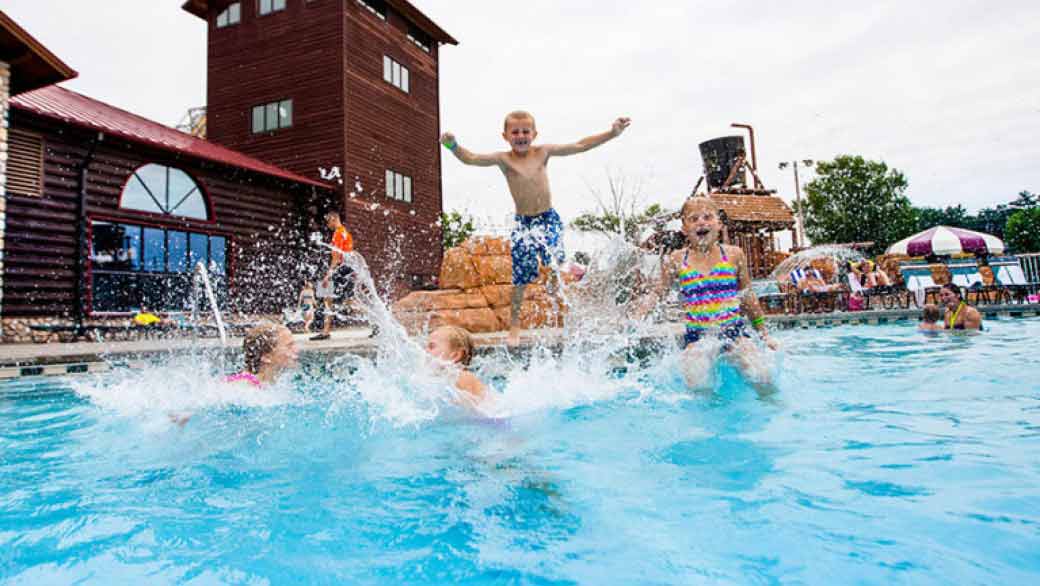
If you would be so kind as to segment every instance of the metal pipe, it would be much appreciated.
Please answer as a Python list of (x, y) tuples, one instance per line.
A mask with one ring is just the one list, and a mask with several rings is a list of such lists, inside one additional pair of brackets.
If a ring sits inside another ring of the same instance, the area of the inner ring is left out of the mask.
[(797, 232), (798, 238), (797, 246), (801, 249), (804, 245), (804, 219), (803, 208), (800, 196), (800, 185), (798, 171), (798, 161), (794, 161), (793, 165), (796, 194), (796, 205), (798, 217), (799, 228)]
[[(753, 169), (757, 170), (757, 158), (754, 131), (751, 125), (736, 123), (731, 123), (731, 127), (747, 129), (749, 136), (751, 159), (751, 165)], [(761, 188), (765, 188), (758, 179), (756, 174), (755, 179), (756, 187)]]
[(87, 153), (77, 167), (78, 175), (78, 194), (76, 236), (75, 292), (76, 291), (73, 313), (76, 327), (74, 335), (81, 336), (85, 331), (83, 323), (86, 313), (84, 303), (86, 292), (86, 243), (87, 221), (87, 179), (89, 166), (93, 162), (98, 144), (104, 139), (104, 134), (99, 132), (89, 145)]

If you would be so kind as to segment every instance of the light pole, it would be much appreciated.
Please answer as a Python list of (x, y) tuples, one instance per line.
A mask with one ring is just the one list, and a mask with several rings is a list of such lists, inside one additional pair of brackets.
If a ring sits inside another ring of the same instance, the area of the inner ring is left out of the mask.
[(800, 186), (798, 168), (800, 162), (806, 167), (810, 168), (814, 165), (814, 161), (810, 159), (804, 159), (800, 161), (796, 160), (789, 162), (780, 162), (778, 166), (779, 170), (783, 170), (789, 165), (793, 166), (796, 196), (796, 203), (798, 223), (798, 228), (796, 231), (796, 246), (801, 249), (804, 245), (804, 231), (805, 227), (803, 207), (800, 195)]

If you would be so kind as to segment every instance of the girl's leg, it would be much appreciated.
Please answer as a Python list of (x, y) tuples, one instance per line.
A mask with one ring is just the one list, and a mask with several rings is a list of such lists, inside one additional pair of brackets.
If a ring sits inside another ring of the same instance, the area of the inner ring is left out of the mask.
[(733, 342), (729, 352), (729, 356), (748, 382), (752, 384), (761, 396), (773, 394), (777, 390), (772, 379), (771, 366), (771, 357), (765, 353), (748, 338), (739, 338)]
[(711, 385), (711, 376), (714, 370), (714, 366), (720, 352), (721, 345), (716, 339), (703, 339), (687, 346), (680, 355), (680, 367), (681, 373), (689, 389), (704, 389)]

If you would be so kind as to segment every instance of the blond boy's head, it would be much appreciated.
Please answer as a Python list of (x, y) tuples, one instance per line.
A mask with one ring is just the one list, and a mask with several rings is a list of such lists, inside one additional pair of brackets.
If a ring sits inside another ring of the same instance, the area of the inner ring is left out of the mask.
[(510, 145), (513, 151), (518, 154), (522, 154), (526, 153), (537, 136), (537, 131), (534, 117), (529, 112), (518, 110), (508, 113), (504, 120), (504, 126), (503, 137)]

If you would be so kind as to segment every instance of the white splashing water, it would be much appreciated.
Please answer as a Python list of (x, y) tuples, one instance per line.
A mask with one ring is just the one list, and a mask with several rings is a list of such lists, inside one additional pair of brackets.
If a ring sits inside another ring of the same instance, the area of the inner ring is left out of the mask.
[[(461, 408), (453, 369), (434, 366), (424, 348), (424, 340), (410, 337), (381, 298), (364, 258), (357, 253), (344, 253), (344, 262), (355, 274), (355, 306), (367, 321), (378, 328), (374, 358), (349, 354), (321, 359), (275, 385), (258, 390), (247, 385), (223, 383), (222, 357), (206, 358), (198, 353), (167, 358), (164, 363), (136, 370), (122, 369), (103, 378), (74, 380), (75, 390), (102, 408), (123, 415), (167, 424), (171, 415), (198, 413), (234, 405), (260, 409), (301, 404), (321, 405), (329, 418), (352, 413), (363, 425), (418, 426), (449, 414), (468, 413), (473, 416), (504, 419), (614, 400), (644, 400), (653, 396), (662, 376), (673, 377), (678, 345), (647, 320), (629, 316), (629, 309), (658, 274), (660, 260), (617, 237), (597, 257), (582, 280), (565, 287), (567, 312), (565, 326), (558, 337), (537, 340), (528, 357), (520, 358), (502, 348), (478, 356), (472, 370), (494, 389), (490, 398), (473, 409)], [(632, 353), (642, 339), (653, 335), (661, 339), (660, 352), (646, 367), (633, 364)], [(316, 366), (323, 373), (300, 383)], [(313, 239), (314, 244), (332, 250), (329, 244)]]

